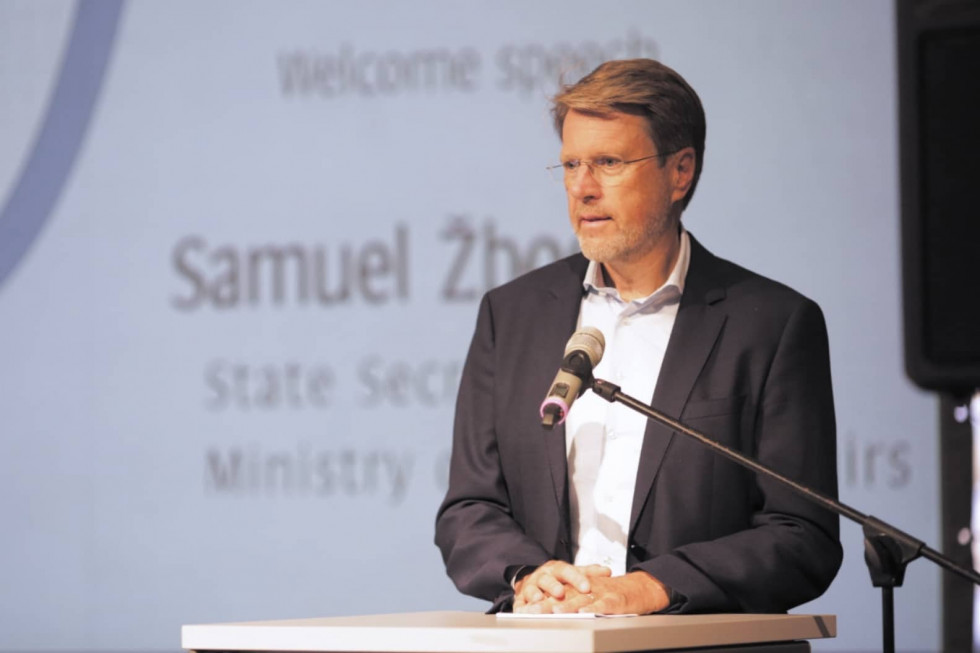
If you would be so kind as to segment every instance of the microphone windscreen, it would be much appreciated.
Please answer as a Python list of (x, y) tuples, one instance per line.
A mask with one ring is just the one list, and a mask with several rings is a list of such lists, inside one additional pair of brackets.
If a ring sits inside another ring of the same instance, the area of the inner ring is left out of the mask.
[(574, 351), (580, 351), (586, 354), (590, 361), (592, 367), (596, 367), (601, 359), (604, 351), (605, 343), (604, 337), (601, 331), (594, 327), (587, 326), (575, 332), (568, 341), (565, 350), (565, 357)]

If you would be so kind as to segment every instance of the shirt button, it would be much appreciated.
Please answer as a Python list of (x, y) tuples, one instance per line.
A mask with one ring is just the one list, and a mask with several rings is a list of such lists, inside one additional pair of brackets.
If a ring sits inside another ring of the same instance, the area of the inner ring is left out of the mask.
[(602, 564), (606, 566), (611, 566), (612, 564), (612, 558), (607, 556), (603, 558), (602, 563)]

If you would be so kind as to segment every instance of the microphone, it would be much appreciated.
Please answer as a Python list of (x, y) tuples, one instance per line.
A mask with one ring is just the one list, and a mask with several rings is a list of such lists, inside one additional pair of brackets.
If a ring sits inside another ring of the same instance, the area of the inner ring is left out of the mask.
[(592, 370), (601, 360), (605, 345), (604, 337), (599, 329), (592, 327), (584, 327), (574, 333), (568, 341), (561, 366), (540, 408), (543, 427), (550, 430), (564, 421), (574, 400), (583, 393), (592, 380)]

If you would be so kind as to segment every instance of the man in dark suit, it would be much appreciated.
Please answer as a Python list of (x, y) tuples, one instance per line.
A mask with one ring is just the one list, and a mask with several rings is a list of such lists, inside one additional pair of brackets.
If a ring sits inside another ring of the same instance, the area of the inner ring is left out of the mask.
[(493, 610), (620, 613), (720, 611), (779, 612), (816, 597), (827, 588), (842, 562), (837, 518), (775, 483), (759, 479), (693, 441), (587, 393), (573, 405), (565, 425), (548, 432), (539, 425), (538, 405), (560, 365), (566, 340), (577, 327), (598, 326), (606, 338), (606, 352), (595, 373), (663, 411), (803, 483), (836, 497), (835, 425), (826, 331), (820, 308), (797, 292), (712, 255), (684, 230), (680, 219), (700, 175), (705, 133), (704, 113), (697, 95), (677, 73), (653, 60), (609, 61), (554, 98), (555, 125), (562, 139), (560, 173), (567, 189), (570, 218), (583, 252), (540, 269), (488, 293), (482, 301), (458, 396), (449, 489), (437, 517), (436, 538), (451, 578), (462, 591), (494, 602)]

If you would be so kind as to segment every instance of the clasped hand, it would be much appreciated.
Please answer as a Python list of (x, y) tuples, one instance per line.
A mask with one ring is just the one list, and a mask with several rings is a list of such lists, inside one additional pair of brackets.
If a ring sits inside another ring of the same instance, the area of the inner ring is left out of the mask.
[(541, 614), (577, 612), (603, 614), (648, 614), (667, 608), (669, 600), (665, 586), (651, 575), (641, 571), (631, 572), (621, 576), (613, 577), (610, 568), (599, 565), (575, 566), (566, 562), (551, 560), (515, 583), (514, 612)]

